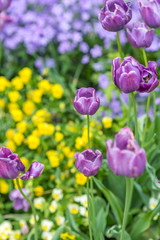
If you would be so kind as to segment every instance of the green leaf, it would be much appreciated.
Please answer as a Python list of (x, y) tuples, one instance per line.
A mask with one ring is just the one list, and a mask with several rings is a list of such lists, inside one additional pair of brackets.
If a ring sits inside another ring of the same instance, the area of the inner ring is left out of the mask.
[(69, 209), (66, 209), (66, 217), (68, 221), (70, 227), (74, 230), (78, 232), (80, 231), (76, 222), (75, 221), (74, 217), (73, 216), (70, 212)]
[[(112, 238), (110, 237), (115, 237), (116, 239), (120, 239), (121, 234), (121, 230), (120, 226), (115, 225), (113, 226), (109, 229), (107, 230), (106, 235), (107, 237)], [(129, 234), (125, 231), (124, 233), (124, 237), (123, 240), (131, 240), (131, 238)]]
[(62, 231), (63, 231), (64, 225), (63, 225), (59, 227), (54, 234), (53, 238), (51, 239), (54, 240), (59, 240), (61, 238), (59, 238)]
[(104, 195), (105, 197), (108, 201), (111, 207), (116, 219), (119, 224), (123, 223), (122, 222), (122, 216), (121, 203), (119, 199), (109, 190), (97, 179), (95, 178), (93, 178), (95, 183), (100, 190)]

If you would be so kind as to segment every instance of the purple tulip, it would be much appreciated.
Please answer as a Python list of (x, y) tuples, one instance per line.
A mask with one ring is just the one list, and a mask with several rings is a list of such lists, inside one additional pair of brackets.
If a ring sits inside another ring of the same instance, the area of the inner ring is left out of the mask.
[(74, 100), (74, 106), (78, 113), (82, 114), (83, 115), (92, 115), (96, 113), (99, 107), (100, 103), (100, 99), (97, 97), (96, 96), (96, 92), (94, 88), (81, 88), (76, 91), (76, 96)]
[(156, 28), (160, 27), (160, 0), (138, 0), (139, 5), (139, 9), (141, 14), (144, 21), (148, 26), (152, 28)]
[[(30, 167), (28, 171), (25, 174), (24, 172), (25, 171), (25, 167), (21, 161), (16, 153), (11, 153), (13, 152), (9, 149), (5, 147), (1, 147), (0, 152), (0, 177), (7, 179), (14, 179), (20, 176), (21, 179), (26, 180), (30, 179), (31, 178), (35, 178), (39, 176), (42, 172), (44, 168), (44, 165), (40, 163), (36, 162), (33, 162)], [(23, 173), (24, 173), (22, 176), (21, 174)]]
[(138, 48), (144, 47), (147, 48), (152, 44), (154, 34), (154, 30), (153, 29), (149, 30), (147, 27), (145, 23), (141, 22), (136, 22), (132, 27), (132, 29), (126, 28), (128, 38), (133, 47)]
[(132, 18), (131, 3), (125, 3), (125, 1), (123, 0), (105, 0), (105, 4), (101, 11), (99, 15), (99, 19), (103, 28), (108, 31), (115, 32), (116, 32), (124, 28), (124, 27), (131, 19)]
[(0, 12), (1, 12), (9, 7), (9, 6), (11, 2), (11, 0), (0, 0)]
[(94, 151), (90, 149), (88, 149), (80, 153), (75, 153), (76, 162), (75, 163), (76, 168), (87, 177), (96, 175), (98, 172), (101, 166), (102, 162), (102, 155), (100, 151), (98, 150)]
[[(11, 201), (12, 199), (13, 203), (13, 207), (15, 210), (19, 210), (21, 209), (25, 211), (28, 211), (29, 207), (30, 209), (30, 205), (29, 203), (22, 195), (18, 189), (14, 189), (10, 194), (9, 197)], [(28, 189), (23, 188), (22, 190), (26, 196), (29, 196), (30, 195)]]
[(21, 177), (22, 180), (26, 180), (36, 178), (43, 172), (44, 166), (44, 165), (38, 162), (34, 161), (31, 165), (28, 171), (24, 173)]
[(140, 87), (141, 73), (139, 67), (139, 63), (132, 57), (131, 56), (124, 58), (124, 59), (120, 65), (120, 57), (113, 59), (113, 76), (114, 84), (125, 93), (128, 93), (136, 91)]
[(126, 127), (122, 129), (121, 129), (119, 133), (115, 136), (115, 140), (113, 144), (112, 140), (108, 140), (106, 143), (107, 147), (107, 158), (109, 167), (114, 173), (114, 174), (127, 177), (131, 177), (135, 178), (141, 175), (143, 172), (145, 168), (146, 164), (146, 154), (144, 149), (140, 148), (137, 142), (135, 141), (133, 133), (130, 128)]
[(138, 90), (136, 91), (139, 92), (146, 92), (148, 93), (154, 90), (159, 84), (159, 82), (157, 78), (157, 74), (156, 69), (157, 65), (156, 62), (150, 61), (148, 61), (148, 68), (147, 68), (142, 65), (141, 66), (142, 78), (141, 76), (140, 86)]

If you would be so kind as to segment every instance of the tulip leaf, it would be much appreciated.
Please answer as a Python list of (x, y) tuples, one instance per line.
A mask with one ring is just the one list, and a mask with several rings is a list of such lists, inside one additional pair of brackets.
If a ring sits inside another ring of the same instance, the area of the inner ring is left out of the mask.
[(51, 239), (54, 240), (59, 240), (61, 232), (63, 231), (64, 227), (64, 225), (63, 225), (59, 227), (54, 234), (53, 238)]
[(122, 211), (120, 205), (121, 207), (121, 203), (119, 199), (109, 190), (97, 179), (95, 178), (93, 178), (95, 183), (101, 192), (102, 192), (109, 203), (111, 207), (116, 219), (119, 224), (123, 223), (122, 222)]
[[(115, 237), (116, 239), (120, 239), (121, 234), (121, 230), (120, 226), (115, 225), (113, 226), (107, 230), (106, 235), (106, 236), (110, 238)], [(131, 240), (131, 238), (129, 234), (125, 231), (124, 234), (123, 240)]]
[(66, 216), (70, 226), (72, 229), (78, 232), (80, 231), (76, 222), (75, 221), (75, 220), (72, 214), (70, 213), (69, 209), (66, 209)]

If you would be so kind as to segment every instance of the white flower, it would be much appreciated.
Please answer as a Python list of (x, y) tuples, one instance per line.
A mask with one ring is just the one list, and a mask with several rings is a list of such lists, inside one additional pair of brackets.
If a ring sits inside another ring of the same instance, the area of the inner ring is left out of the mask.
[(46, 200), (42, 197), (38, 197), (40, 198), (35, 198), (34, 200), (34, 204), (35, 208), (40, 209), (42, 208), (42, 205), (45, 201)]
[(79, 209), (80, 215), (88, 217), (86, 216), (88, 216), (88, 212), (86, 208), (81, 206), (80, 208), (79, 206)]
[(61, 200), (63, 197), (63, 193), (61, 189), (53, 189), (52, 193), (52, 197), (57, 201)]
[[(34, 225), (35, 223), (35, 219), (33, 215), (32, 215), (29, 221), (31, 225)], [(37, 214), (36, 216), (36, 220), (38, 221), (39, 220), (39, 216)]]
[(20, 220), (19, 223), (20, 227), (24, 227), (22, 226), (26, 225), (26, 221), (24, 220)]
[(157, 214), (153, 217), (153, 220), (156, 220), (154, 221), (158, 220), (160, 214), (159, 213)]
[(21, 232), (18, 230), (14, 231), (12, 231), (9, 239), (11, 240), (15, 240), (20, 239), (21, 235)]
[(9, 236), (12, 230), (12, 226), (10, 222), (8, 221), (4, 221), (0, 226), (0, 238), (1, 236), (3, 240), (8, 239), (9, 239)]
[(87, 207), (87, 195), (84, 195), (76, 197), (74, 199), (75, 202), (79, 202), (85, 207)]
[(62, 216), (57, 215), (55, 218), (55, 222), (56, 221), (58, 226), (63, 225), (65, 221), (65, 218)]
[(45, 219), (43, 221), (42, 219), (41, 226), (43, 231), (50, 231), (51, 227), (52, 229), (53, 223), (53, 222), (49, 220)]
[(73, 214), (77, 214), (79, 211), (79, 206), (76, 204), (69, 204), (68, 207), (71, 213)]
[(152, 197), (151, 199), (150, 197), (149, 203), (149, 207), (151, 210), (155, 209), (156, 205), (157, 207), (158, 201), (158, 200)]
[(54, 235), (53, 233), (47, 232), (43, 232), (42, 235), (42, 239), (45, 240), (52, 240), (52, 239)]
[(50, 212), (54, 213), (56, 211), (57, 207), (57, 203), (54, 199), (51, 203), (51, 205), (49, 207)]

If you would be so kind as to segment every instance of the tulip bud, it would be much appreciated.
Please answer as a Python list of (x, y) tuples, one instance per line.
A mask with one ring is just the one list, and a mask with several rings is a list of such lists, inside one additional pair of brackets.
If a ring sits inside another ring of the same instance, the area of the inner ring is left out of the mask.
[(96, 92), (94, 88), (81, 88), (76, 91), (76, 96), (74, 100), (74, 106), (78, 113), (82, 114), (83, 115), (91, 115), (95, 114), (99, 107), (100, 103), (100, 99), (97, 97), (96, 96)]
[(90, 149), (88, 149), (80, 153), (76, 153), (75, 156), (76, 160), (75, 165), (77, 169), (87, 177), (96, 175), (98, 172), (101, 166), (102, 162), (102, 155), (100, 151), (98, 150), (94, 151)]
[(0, 12), (2, 12), (2, 11), (7, 9), (9, 6), (11, 2), (11, 0), (0, 0)]
[(136, 23), (132, 26), (132, 29), (127, 28), (126, 30), (128, 38), (133, 47), (138, 48), (144, 47), (145, 48), (149, 48), (152, 43), (154, 34), (154, 30), (153, 29), (149, 30), (145, 24), (146, 23), (140, 22)]
[(112, 140), (108, 140), (106, 143), (107, 147), (107, 159), (109, 167), (115, 175), (118, 175), (127, 177), (131, 177), (135, 178), (141, 175), (143, 172), (145, 168), (146, 164), (146, 154), (144, 149), (140, 148), (137, 142), (135, 141), (134, 136), (130, 128), (126, 127), (122, 129), (121, 129), (119, 133), (115, 136), (115, 140), (113, 144)]
[(131, 20), (132, 14), (131, 8), (131, 3), (125, 3), (125, 1), (123, 0), (105, 0), (105, 4), (101, 11), (99, 15), (99, 21), (100, 21), (103, 28), (108, 31), (115, 32), (116, 32), (124, 28), (125, 25)]
[(138, 0), (139, 5), (139, 9), (141, 14), (144, 21), (148, 26), (152, 28), (156, 28), (160, 27), (160, 0)]

